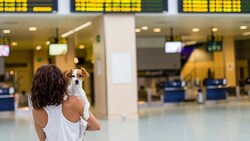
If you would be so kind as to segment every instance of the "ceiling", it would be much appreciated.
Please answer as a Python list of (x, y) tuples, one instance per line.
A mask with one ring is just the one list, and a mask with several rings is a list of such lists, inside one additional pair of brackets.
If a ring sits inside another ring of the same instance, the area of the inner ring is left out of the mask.
[[(193, 40), (200, 41), (205, 41), (207, 36), (207, 35), (211, 35), (211, 27), (216, 27), (219, 29), (218, 32), (215, 32), (215, 35), (229, 36), (233, 36), (237, 39), (244, 39), (248, 37), (242, 37), (242, 33), (249, 31), (250, 31), (250, 20), (248, 15), (236, 15), (222, 14), (218, 15), (210, 14), (199, 14), (195, 15), (187, 14), (180, 14), (178, 15), (138, 15), (136, 18), (136, 26), (139, 27), (143, 25), (147, 25), (149, 26), (151, 30), (140, 32), (142, 33), (137, 33), (138, 38), (139, 37), (144, 36), (161, 36), (170, 35), (170, 29), (172, 26), (173, 30), (173, 34), (176, 35), (181, 35), (183, 41), (189, 41)], [(162, 32), (158, 33), (154, 33), (153, 34), (152, 29), (158, 27), (162, 28)], [(244, 25), (248, 26), (248, 29), (244, 30), (240, 30), (240, 25)], [(192, 28), (200, 28), (200, 32), (196, 33), (192, 32)]]
[[(35, 49), (36, 46), (40, 45), (45, 48), (46, 48), (45, 42), (49, 40), (50, 37), (56, 37), (57, 35), (57, 28), (59, 36), (64, 33), (87, 22), (91, 21), (98, 15), (96, 14), (86, 15), (82, 16), (76, 15), (51, 15), (47, 14), (35, 15), (25, 15), (21, 14), (23, 15), (0, 15), (0, 27), (1, 31), (5, 29), (10, 29), (12, 33), (6, 34), (1, 33), (3, 34), (1, 35), (7, 37), (11, 40), (12, 43), (14, 41), (18, 43), (18, 45), (14, 47), (10, 47), (15, 50), (18, 50)], [(91, 27), (88, 27), (78, 33), (74, 35), (77, 39), (75, 41), (85, 42), (83, 43), (91, 44)], [(29, 27), (37, 27), (37, 31), (32, 32), (28, 31)]]
[[(211, 34), (211, 27), (216, 27), (220, 30), (214, 34), (216, 35), (229, 36), (233, 36), (237, 39), (248, 39), (248, 36), (242, 36), (242, 33), (250, 31), (250, 19), (248, 15), (244, 14), (215, 14), (199, 14), (195, 15), (185, 14), (172, 15), (164, 14), (136, 14), (136, 27), (140, 27), (145, 25), (150, 28), (146, 31), (141, 31), (140, 33), (136, 33), (137, 38), (150, 37), (163, 37), (170, 34), (170, 29), (172, 26), (174, 35), (181, 35), (184, 42), (191, 41), (205, 41), (207, 36)], [(58, 27), (59, 35), (87, 22), (91, 21), (96, 18), (100, 14), (73, 14), (69, 15), (35, 14), (28, 14), (30, 15), (22, 14), (6, 14), (8, 15), (0, 14), (0, 29), (10, 29), (12, 33), (8, 34), (2, 34), (2, 36), (6, 36), (10, 38), (10, 40), (18, 42), (18, 46), (11, 48), (15, 50), (23, 49), (28, 50), (35, 49), (36, 46), (41, 45), (46, 49), (45, 42), (51, 37), (56, 37), (56, 30)], [(71, 37), (75, 37), (76, 45), (83, 44), (87, 47), (92, 47), (92, 40), (91, 33), (92, 27), (90, 26), (70, 36)], [(33, 32), (28, 31), (28, 27), (33, 26), (37, 27), (37, 31)], [(200, 28), (200, 32), (194, 34), (191, 29), (195, 27)], [(155, 27), (162, 28), (161, 32), (157, 33), (152, 32)], [(248, 29), (242, 30), (239, 28), (242, 24), (248, 26)]]

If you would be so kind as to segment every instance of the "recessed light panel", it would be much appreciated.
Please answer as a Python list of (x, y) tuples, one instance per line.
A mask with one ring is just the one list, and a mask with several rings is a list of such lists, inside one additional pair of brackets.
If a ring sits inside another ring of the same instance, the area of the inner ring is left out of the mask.
[(5, 30), (3, 30), (3, 33), (8, 34), (12, 31), (8, 29)]
[(148, 30), (148, 26), (142, 26), (141, 29), (144, 30)]
[(155, 28), (154, 27), (153, 32), (161, 32), (161, 28)]
[(37, 27), (29, 27), (29, 31), (36, 31), (37, 29)]

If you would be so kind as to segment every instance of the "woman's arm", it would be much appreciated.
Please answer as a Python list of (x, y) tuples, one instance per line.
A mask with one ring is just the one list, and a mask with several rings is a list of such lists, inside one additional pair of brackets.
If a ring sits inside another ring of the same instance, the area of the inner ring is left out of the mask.
[(87, 130), (92, 131), (100, 130), (101, 126), (100, 128), (100, 123), (99, 122), (91, 112), (89, 112), (89, 118), (87, 122), (88, 122)]
[(46, 137), (46, 136), (42, 128), (35, 122), (35, 126), (36, 132), (40, 141), (45, 141)]
[[(100, 124), (99, 122), (91, 112), (89, 112), (89, 119), (87, 120), (88, 124), (87, 130), (92, 131), (100, 130)], [(80, 116), (84, 119), (83, 113), (84, 109), (84, 102), (78, 97), (71, 97), (75, 99), (74, 102), (74, 109), (75, 109), (79, 112)]]
[(42, 128), (38, 123), (38, 119), (39, 121), (41, 117), (42, 118), (38, 113), (38, 111), (37, 111), (34, 109), (32, 110), (34, 122), (36, 132), (40, 141), (45, 141), (46, 137), (46, 136)]

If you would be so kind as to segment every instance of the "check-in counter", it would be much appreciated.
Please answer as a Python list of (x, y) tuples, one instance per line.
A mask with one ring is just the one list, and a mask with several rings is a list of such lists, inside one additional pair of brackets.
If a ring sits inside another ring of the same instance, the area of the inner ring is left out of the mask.
[(14, 92), (14, 88), (12, 87), (8, 88), (0, 88), (0, 112), (5, 111), (14, 111), (15, 103)]
[(226, 79), (205, 79), (203, 83), (204, 87), (203, 93), (204, 91), (206, 98), (207, 101), (214, 100), (212, 101), (221, 100), (226, 100), (227, 96), (226, 83), (227, 83)]
[(250, 78), (248, 78), (245, 80), (244, 89), (248, 94), (249, 97), (250, 95)]
[(167, 81), (166, 83), (165, 81), (164, 90), (164, 103), (177, 103), (185, 101), (185, 88), (184, 90), (185, 85), (185, 81)]

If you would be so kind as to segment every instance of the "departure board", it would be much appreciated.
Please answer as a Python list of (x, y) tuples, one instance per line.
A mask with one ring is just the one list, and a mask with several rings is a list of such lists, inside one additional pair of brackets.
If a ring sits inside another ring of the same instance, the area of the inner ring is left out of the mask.
[(160, 12), (167, 11), (168, 7), (168, 5), (167, 0), (71, 0), (71, 12), (93, 12), (112, 13), (137, 13), (144, 12)]
[(56, 0), (0, 0), (0, 13), (50, 13), (58, 11), (58, 1)]
[(250, 0), (179, 0), (178, 3), (178, 11), (181, 13), (250, 13)]

